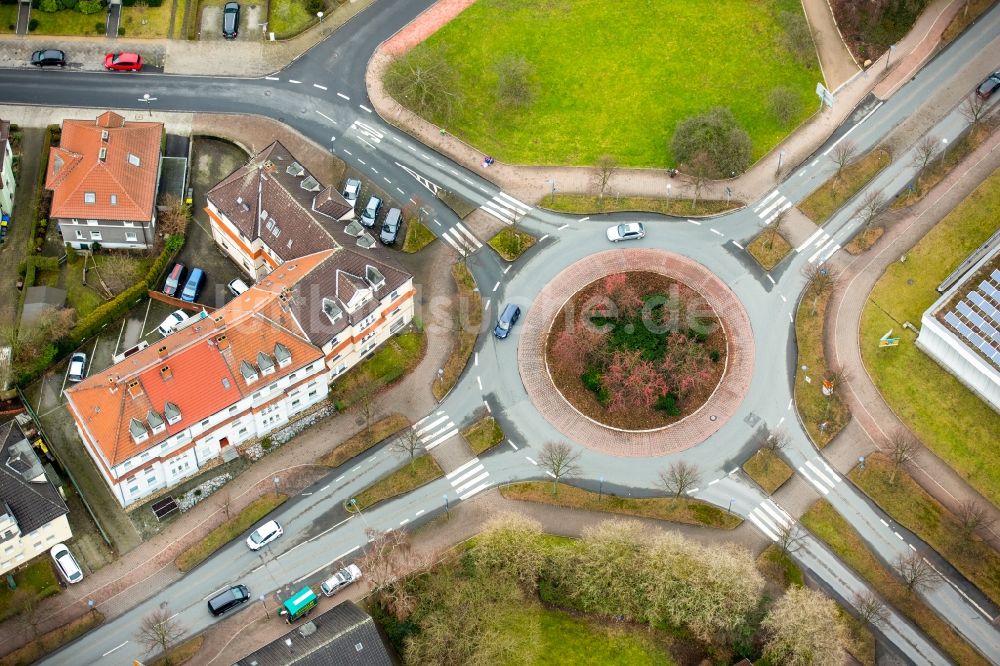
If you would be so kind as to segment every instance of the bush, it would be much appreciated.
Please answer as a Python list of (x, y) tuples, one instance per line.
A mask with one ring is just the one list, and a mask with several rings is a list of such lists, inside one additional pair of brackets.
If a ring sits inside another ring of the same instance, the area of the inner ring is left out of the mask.
[(52, 13), (60, 10), (58, 0), (40, 0), (38, 7), (39, 10), (43, 12)]
[(36, 19), (33, 18), (29, 20), (28, 29), (28, 31), (31, 32), (35, 31), (38, 27), (40, 22)]
[(99, 242), (97, 241), (93, 241), (90, 246), (91, 251), (95, 253), (99, 252), (101, 250), (101, 246)]
[(709, 178), (727, 178), (734, 174), (743, 173), (750, 164), (752, 143), (749, 135), (738, 123), (730, 110), (724, 107), (716, 107), (701, 115), (688, 118), (679, 124), (671, 140), (671, 151), (677, 160), (690, 170), (697, 169), (702, 176)]
[[(94, 14), (100, 12), (104, 9), (103, 3), (99, 0), (80, 0), (77, 5), (77, 10), (86, 15)], [(105, 30), (102, 26), (101, 31)]]
[(317, 13), (317, 12), (325, 10), (325, 5), (324, 0), (306, 0), (305, 5), (306, 10), (314, 17)]
[(75, 9), (77, 5), (79, 0), (58, 0), (59, 5), (62, 9), (67, 10)]
[(803, 66), (809, 67), (815, 60), (815, 49), (811, 32), (805, 17), (800, 12), (780, 12), (779, 21), (785, 29), (781, 39), (782, 45), (793, 57), (796, 62)]
[(160, 7), (162, 4), (162, 0), (146, 0), (146, 5), (150, 7)]
[(67, 262), (70, 263), (74, 263), (77, 259), (77, 253), (75, 249), (72, 244), (67, 242), (65, 245), (66, 250)]
[(718, 351), (714, 350), (713, 349), (710, 353), (710, 358), (713, 363), (717, 363), (720, 359), (720, 355)]
[(788, 87), (780, 86), (771, 90), (769, 94), (768, 101), (769, 107), (772, 114), (782, 125), (786, 125), (792, 120), (799, 115), (802, 109), (802, 101), (795, 91)]
[(95, 32), (99, 34), (105, 32), (106, 28), (105, 24), (98, 22), (94, 24), (94, 28)]
[(117, 31), (119, 36), (124, 36), (125, 34), (125, 28), (120, 26), (119, 26)]
[(135, 5), (135, 0), (122, 0), (122, 3), (121, 3), (123, 7), (131, 7)]
[(59, 262), (57, 257), (49, 257), (43, 256), (33, 258), (32, 262), (37, 270), (50, 271), (55, 271), (59, 270)]
[(670, 416), (679, 416), (681, 412), (680, 408), (676, 405), (677, 397), (674, 393), (668, 393), (659, 397), (654, 405), (655, 409), (663, 411)]

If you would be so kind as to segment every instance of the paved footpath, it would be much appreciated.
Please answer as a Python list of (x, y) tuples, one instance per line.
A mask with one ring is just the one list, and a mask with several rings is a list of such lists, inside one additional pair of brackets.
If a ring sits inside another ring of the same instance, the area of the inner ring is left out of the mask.
[[(825, 328), (826, 353), (831, 362), (844, 368), (850, 378), (844, 394), (853, 418), (849, 426), (835, 438), (848, 443), (847, 468), (853, 467), (857, 457), (881, 448), (895, 429), (906, 427), (885, 401), (865, 369), (859, 345), (860, 320), (870, 292), (887, 267), (910, 249), (939, 221), (964, 199), (1000, 165), (1000, 132), (996, 132), (920, 201), (907, 210), (906, 216), (889, 225), (886, 233), (870, 251), (852, 259), (843, 271), (829, 305), (830, 317)], [(920, 451), (911, 467), (919, 484), (951, 511), (957, 511), (960, 503), (967, 500), (976, 501), (986, 507), (996, 526), (985, 536), (995, 548), (1000, 548), (1000, 510), (973, 490), (953, 469), (924, 446)], [(903, 343), (913, 344), (911, 335)]]

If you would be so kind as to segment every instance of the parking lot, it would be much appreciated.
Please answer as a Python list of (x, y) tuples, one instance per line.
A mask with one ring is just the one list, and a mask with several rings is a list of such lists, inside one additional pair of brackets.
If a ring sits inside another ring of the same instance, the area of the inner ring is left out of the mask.
[[(378, 196), (382, 201), (382, 206), (378, 213), (373, 227), (365, 229), (369, 234), (378, 239), (386, 216), (391, 208), (399, 208), (405, 212), (407, 206), (414, 208), (408, 201), (400, 202), (378, 186), (364, 174), (348, 167), (343, 178), (337, 186), (342, 193), (347, 179), (354, 178), (359, 179), (362, 185), (355, 209), (356, 220), (360, 222), (362, 214), (372, 196)], [(402, 247), (406, 231), (406, 224), (402, 221), (393, 247), (398, 249)], [(353, 243), (348, 236), (334, 234), (338, 241), (343, 243), (348, 247), (352, 247)]]

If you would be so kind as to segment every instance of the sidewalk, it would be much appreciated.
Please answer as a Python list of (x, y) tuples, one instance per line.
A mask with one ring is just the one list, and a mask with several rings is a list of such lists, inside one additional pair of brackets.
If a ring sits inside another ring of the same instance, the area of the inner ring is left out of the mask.
[[(732, 189), (732, 198), (746, 202), (755, 200), (774, 187), (782, 176), (794, 170), (813, 153), (852, 112), (857, 104), (870, 93), (889, 94), (910, 78), (938, 47), (941, 32), (964, 4), (962, 0), (934, 0), (925, 9), (908, 35), (898, 43), (887, 71), (884, 64), (888, 54), (874, 63), (867, 72), (860, 72), (835, 90), (837, 104), (814, 115), (742, 175), (734, 179), (713, 181), (702, 188), (701, 198), (723, 200), (727, 186)], [(468, 0), (442, 0), (416, 18), (412, 23), (381, 45), (369, 63), (365, 78), (369, 95), (377, 112), (386, 122), (398, 126), (421, 142), (488, 180), (516, 198), (535, 205), (551, 192), (548, 180), (555, 180), (561, 193), (582, 193), (591, 191), (596, 170), (586, 167), (538, 167), (495, 163), (487, 169), (482, 167), (482, 152), (409, 111), (394, 101), (381, 85), (382, 76), (391, 59), (436, 30), (464, 8)], [(691, 198), (694, 185), (682, 174), (671, 180), (663, 169), (620, 169), (610, 180), (609, 189), (622, 195), (662, 198), (670, 183), (674, 196)], [(843, 56), (836, 52), (844, 46), (828, 39), (819, 45), (822, 62), (840, 62)], [(809, 0), (811, 18), (817, 13), (816, 3), (826, 4), (824, 0)], [(778, 151), (784, 152), (782, 173), (776, 174)]]
[[(859, 456), (881, 448), (893, 430), (906, 427), (887, 404), (868, 374), (862, 359), (858, 335), (862, 313), (870, 292), (887, 267), (913, 246), (1000, 165), (1000, 132), (996, 132), (920, 201), (907, 212), (907, 216), (893, 223), (871, 251), (852, 259), (843, 271), (831, 299), (828, 312), (832, 313), (825, 331), (826, 353), (832, 364), (844, 368), (850, 378), (843, 394), (853, 418), (850, 424), (832, 442), (839, 447), (846, 443), (849, 453), (844, 454), (850, 470)], [(928, 449), (922, 446), (911, 467), (920, 486), (951, 511), (956, 512), (961, 501), (974, 500), (985, 507), (996, 524), (1000, 526), (1000, 509), (984, 499), (949, 466)], [(1000, 535), (996, 526), (987, 536), (993, 547), (1000, 548)]]

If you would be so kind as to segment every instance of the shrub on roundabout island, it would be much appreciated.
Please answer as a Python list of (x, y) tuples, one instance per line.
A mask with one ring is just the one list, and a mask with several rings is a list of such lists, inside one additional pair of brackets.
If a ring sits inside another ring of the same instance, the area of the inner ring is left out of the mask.
[(714, 391), (723, 374), (727, 339), (718, 317), (702, 296), (691, 288), (668, 277), (650, 272), (629, 272), (610, 275), (583, 288), (566, 303), (550, 329), (546, 349), (546, 360), (556, 388), (578, 411), (603, 424), (624, 429), (648, 429), (664, 427), (696, 411)]

